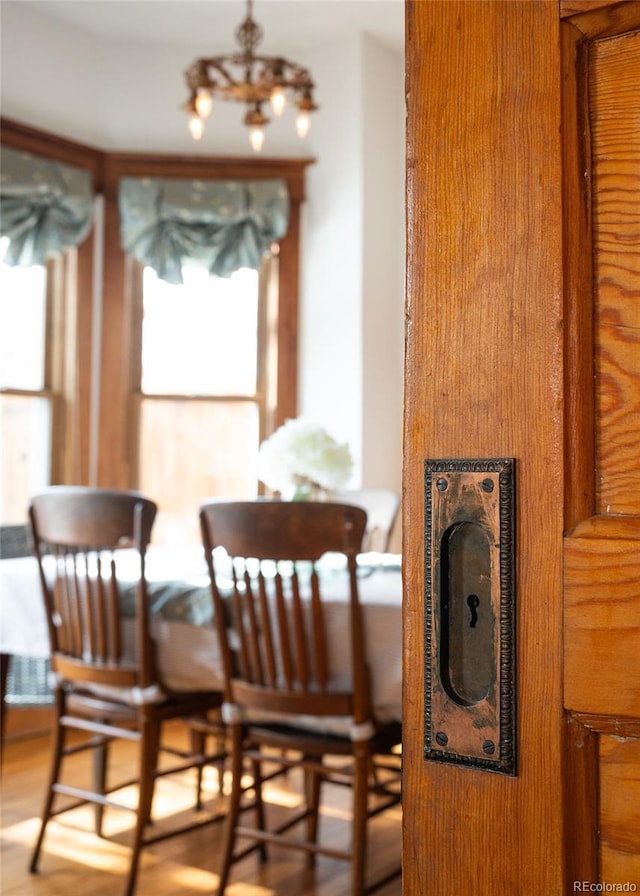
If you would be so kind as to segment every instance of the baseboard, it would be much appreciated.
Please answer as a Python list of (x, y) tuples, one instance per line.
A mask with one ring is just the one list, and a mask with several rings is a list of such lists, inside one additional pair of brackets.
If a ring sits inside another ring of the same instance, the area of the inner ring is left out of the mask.
[(29, 737), (47, 734), (51, 731), (54, 717), (53, 707), (49, 706), (26, 707), (22, 706), (13, 706), (9, 704), (3, 707), (4, 719), (4, 736), (7, 741), (16, 740)]

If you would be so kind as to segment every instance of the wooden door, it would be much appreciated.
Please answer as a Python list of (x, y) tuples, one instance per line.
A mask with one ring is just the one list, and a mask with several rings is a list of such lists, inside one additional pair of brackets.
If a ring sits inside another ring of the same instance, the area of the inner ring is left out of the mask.
[[(405, 665), (404, 896), (525, 896), (556, 896), (576, 892), (640, 892), (640, 3), (420, 0), (407, 3), (407, 161), (408, 237), (404, 487)], [(515, 458), (515, 577), (516, 775), (510, 776), (424, 759), (425, 577), (424, 459)]]
[[(573, 330), (579, 353), (569, 354), (566, 389), (582, 397), (567, 417), (574, 434), (566, 433), (576, 464), (569, 476), (583, 491), (583, 497), (574, 492), (567, 510), (564, 544), (564, 702), (567, 724), (568, 805), (566, 814), (571, 878), (640, 886), (640, 4), (629, 3), (567, 17), (563, 29), (563, 58), (567, 89), (565, 108), (578, 110), (573, 129), (568, 127), (565, 158), (567, 242), (576, 248), (568, 253), (568, 307), (577, 310)], [(575, 446), (577, 432), (587, 450)], [(587, 191), (581, 170), (588, 172)], [(589, 125), (580, 133), (580, 121)]]

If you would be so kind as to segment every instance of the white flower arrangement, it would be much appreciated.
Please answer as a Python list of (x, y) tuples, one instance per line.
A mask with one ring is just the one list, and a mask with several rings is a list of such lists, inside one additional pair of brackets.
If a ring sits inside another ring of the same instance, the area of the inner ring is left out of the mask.
[(353, 469), (353, 460), (347, 444), (340, 444), (322, 427), (303, 417), (289, 419), (261, 444), (258, 457), (258, 476), (267, 487), (288, 497), (300, 498), (313, 496), (319, 491), (343, 488), (349, 480)]

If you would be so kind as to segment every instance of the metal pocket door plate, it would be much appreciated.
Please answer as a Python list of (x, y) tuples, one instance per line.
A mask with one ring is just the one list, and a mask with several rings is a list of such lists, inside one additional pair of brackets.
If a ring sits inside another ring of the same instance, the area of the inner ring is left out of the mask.
[(425, 460), (425, 758), (512, 775), (516, 773), (515, 606), (514, 567), (514, 459), (480, 459), (472, 460)]

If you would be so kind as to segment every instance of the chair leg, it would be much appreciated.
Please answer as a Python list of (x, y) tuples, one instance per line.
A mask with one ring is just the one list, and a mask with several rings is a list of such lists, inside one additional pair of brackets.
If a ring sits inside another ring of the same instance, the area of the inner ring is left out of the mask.
[[(104, 740), (93, 749), (93, 762), (94, 788), (95, 792), (104, 796), (106, 789), (106, 782), (108, 762), (108, 742)], [(95, 832), (98, 836), (102, 836), (102, 824), (104, 816), (104, 806), (97, 802), (94, 806)]]
[(243, 770), (242, 751), (242, 739), (243, 735), (241, 726), (233, 723), (229, 728), (231, 743), (231, 786), (230, 801), (224, 829), (222, 852), (222, 861), (217, 892), (217, 896), (223, 896), (232, 864), (235, 844), (235, 831), (238, 820), (242, 795), (242, 774)]
[[(204, 754), (206, 751), (206, 734), (201, 730), (190, 728), (189, 732), (190, 738), (190, 747), (192, 754)], [(196, 770), (196, 800), (195, 807), (198, 811), (202, 809), (203, 805), (202, 800), (203, 765), (199, 765)]]
[[(220, 727), (217, 731), (214, 725), (207, 730), (208, 719), (205, 713), (199, 720), (200, 724), (187, 724), (189, 728), (191, 754), (197, 754), (206, 755), (208, 751), (208, 738), (212, 737), (214, 741), (215, 751), (222, 757), (213, 763), (217, 771), (218, 785), (218, 791), (220, 796), (224, 795), (225, 758), (224, 759), (226, 735), (222, 726), (221, 719), (219, 723)], [(203, 809), (202, 794), (202, 786), (204, 766), (199, 766), (196, 771), (196, 810)]]
[(56, 715), (53, 727), (53, 736), (51, 748), (51, 759), (49, 779), (41, 819), (40, 831), (32, 855), (29, 868), (31, 873), (36, 873), (46, 828), (51, 816), (55, 796), (54, 785), (59, 781), (62, 762), (65, 737), (65, 730), (60, 720), (64, 714), (66, 701), (62, 689), (57, 688), (55, 694), (55, 707)]
[(355, 744), (355, 774), (353, 792), (352, 852), (352, 896), (361, 896), (364, 892), (364, 881), (366, 858), (368, 810), (368, 802), (370, 758), (367, 748), (361, 744)]
[(220, 796), (224, 796), (225, 778), (225, 773), (226, 761), (225, 757), (226, 753), (226, 731), (222, 728), (214, 736), (216, 740), (216, 750), (222, 757), (216, 762), (216, 766), (218, 774), (218, 787)]
[[(266, 819), (262, 789), (262, 763), (258, 760), (252, 760), (252, 773), (255, 798), (255, 802), (256, 822), (258, 829), (262, 831), (266, 830)], [(263, 864), (268, 859), (266, 843), (260, 843), (258, 850), (260, 860)]]
[[(310, 814), (307, 819), (307, 838), (310, 843), (317, 843), (320, 798), (321, 774), (316, 770), (307, 770), (305, 773), (305, 785), (306, 807)], [(311, 851), (307, 853), (307, 866), (311, 868), (315, 867), (316, 861), (316, 854)]]
[(136, 884), (140, 855), (144, 842), (144, 829), (151, 819), (151, 812), (156, 776), (156, 772), (159, 750), (160, 724), (157, 720), (147, 718), (142, 722), (139, 761), (139, 788), (135, 830), (128, 877), (124, 896), (133, 896)]

